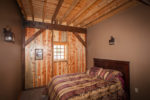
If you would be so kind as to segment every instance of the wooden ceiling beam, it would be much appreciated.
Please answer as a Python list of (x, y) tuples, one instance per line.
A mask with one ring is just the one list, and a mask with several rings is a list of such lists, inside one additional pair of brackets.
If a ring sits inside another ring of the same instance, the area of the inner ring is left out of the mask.
[[(106, 12), (106, 10), (108, 10), (109, 7), (109, 10), (113, 9), (113, 7), (110, 5), (117, 6), (117, 4), (116, 3), (121, 2), (122, 3), (122, 1), (124, 2), (124, 1), (130, 1), (130, 0), (111, 0), (111, 2), (108, 3), (106, 2), (105, 5), (101, 6), (101, 8), (92, 13), (92, 14), (90, 14), (88, 16), (85, 16), (84, 18), (80, 19), (81, 20), (75, 23), (74, 23), (76, 27), (76, 25), (84, 26), (83, 24), (88, 23), (88, 22), (91, 22), (91, 20), (95, 19), (95, 16), (97, 18), (97, 16), (99, 16), (103, 14)], [(115, 3), (116, 5), (114, 5)], [(88, 22), (87, 22), (88, 19)], [(92, 18), (94, 18), (92, 19)], [(110, 6), (111, 6), (111, 7)], [(112, 8), (111, 7), (112, 7)], [(94, 9), (95, 9), (95, 8)], [(92, 11), (91, 12), (92, 12)], [(89, 19), (90, 19), (90, 20)]]
[(27, 19), (27, 15), (25, 10), (23, 4), (22, 0), (17, 0), (17, 2), (21, 10), (22, 14), (23, 14), (25, 19)]
[(139, 2), (148, 6), (150, 6), (150, 1), (146, 0), (148, 1), (144, 0), (138, 0)]
[[(118, 10), (126, 5), (131, 2), (135, 2), (135, 0), (115, 0), (117, 1), (113, 2), (101, 9), (97, 12), (94, 14), (92, 15), (94, 16), (91, 16), (83, 20), (80, 24), (81, 27), (83, 27), (87, 26), (91, 24), (99, 19), (100, 19)], [(87, 20), (89, 21), (86, 21)]]
[(25, 27), (29, 27), (33, 28), (44, 29), (56, 30), (65, 31), (74, 32), (81, 33), (85, 33), (83, 34), (87, 33), (87, 29), (85, 28), (74, 27), (70, 26), (62, 25), (47, 23), (39, 22), (33, 21), (35, 22), (31, 21), (25, 21), (24, 23)]
[(56, 8), (54, 13), (52, 17), (52, 23), (55, 21), (59, 11), (64, 1), (65, 0), (59, 0)]
[(44, 0), (43, 10), (42, 14), (43, 12), (42, 17), (42, 21), (43, 23), (45, 18), (46, 12), (46, 8), (47, 0)]
[(91, 4), (92, 5), (98, 0), (91, 0), (93, 1), (89, 0), (86, 7), (85, 5), (80, 11), (72, 20), (68, 22), (68, 26), (69, 25), (75, 21), (75, 20), (79, 18), (81, 14), (85, 12), (90, 6), (91, 8)]
[(33, 7), (32, 0), (28, 0), (30, 5), (30, 9), (32, 17), (32, 21), (34, 21), (34, 12)]
[(86, 47), (87, 47), (86, 43), (81, 37), (79, 34), (80, 33), (77, 33), (73, 32), (73, 33), (82, 44)]
[(68, 9), (62, 18), (61, 18), (60, 23), (60, 25), (63, 21), (71, 12), (76, 6), (79, 2), (81, 0), (74, 0), (73, 2)]
[(110, 17), (123, 10), (133, 6), (139, 3), (136, 1), (129, 1), (127, 2), (126, 2), (119, 6), (113, 9), (106, 13), (104, 13), (104, 14), (89, 22), (85, 24), (85, 23), (80, 26), (82, 27), (89, 27), (93, 25), (98, 23), (103, 20)]
[(31, 42), (38, 36), (43, 32), (45, 31), (45, 29), (41, 29), (35, 33), (26, 41), (25, 42), (25, 46), (26, 46)]
[[(75, 22), (74, 20), (74, 24), (73, 22), (74, 26), (77, 26), (81, 24), (79, 23), (81, 23), (90, 17), (94, 15), (97, 15), (97, 11), (98, 13), (101, 9), (105, 9), (104, 8), (109, 6), (111, 4), (119, 0), (108, 0), (110, 1), (106, 0), (99, 0), (94, 4), (93, 4), (90, 8), (86, 10), (87, 11), (83, 13), (82, 16), (80, 16)], [(123, 1), (125, 0), (121, 0)]]

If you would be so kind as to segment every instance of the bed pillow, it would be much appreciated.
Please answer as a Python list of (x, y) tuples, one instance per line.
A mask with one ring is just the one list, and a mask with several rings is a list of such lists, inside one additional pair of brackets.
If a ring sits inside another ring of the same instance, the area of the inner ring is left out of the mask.
[(122, 73), (120, 71), (108, 69), (103, 69), (101, 73), (98, 74), (98, 77), (103, 79), (104, 80), (109, 81), (116, 80), (118, 76), (122, 76)]
[(91, 67), (90, 69), (86, 71), (86, 75), (87, 74), (93, 77), (96, 77), (102, 72), (103, 68), (97, 67)]

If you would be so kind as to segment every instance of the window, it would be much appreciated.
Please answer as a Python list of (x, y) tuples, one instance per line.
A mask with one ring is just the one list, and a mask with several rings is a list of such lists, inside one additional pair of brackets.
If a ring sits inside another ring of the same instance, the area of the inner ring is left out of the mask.
[(63, 44), (54, 44), (54, 59), (55, 61), (60, 60), (66, 60), (65, 53), (66, 49), (65, 51), (65, 45)]

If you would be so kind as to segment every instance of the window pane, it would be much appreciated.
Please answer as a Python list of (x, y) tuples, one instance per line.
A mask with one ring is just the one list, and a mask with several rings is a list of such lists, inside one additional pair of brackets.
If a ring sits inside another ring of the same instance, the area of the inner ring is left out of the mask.
[(64, 47), (64, 45), (61, 45), (62, 50)]
[(54, 52), (54, 56), (58, 55), (56, 54), (58, 53)]
[(58, 59), (60, 59), (60, 56), (57, 56)]
[(61, 56), (61, 59), (64, 59), (64, 56)]
[(59, 53), (56, 54), (61, 55), (60, 51)]
[(54, 49), (54, 52), (58, 51), (56, 50), (58, 49)]
[(54, 45), (54, 48), (57, 48), (57, 45)]
[(64, 52), (64, 49), (61, 49), (61, 52)]
[(60, 48), (62, 46), (59, 45), (56, 47)]
[(55, 61), (57, 58), (57, 56), (54, 56)]
[(54, 45), (54, 50), (53, 48), (54, 52), (54, 60), (64, 60), (65, 58), (64, 54), (66, 53), (64, 53), (65, 49), (64, 51), (65, 47), (65, 45)]
[(61, 52), (59, 51), (56, 52), (58, 56), (59, 55), (61, 55), (59, 53)]
[(60, 52), (60, 49), (57, 49), (58, 52)]
[(61, 55), (64, 56), (64, 53), (62, 51)]

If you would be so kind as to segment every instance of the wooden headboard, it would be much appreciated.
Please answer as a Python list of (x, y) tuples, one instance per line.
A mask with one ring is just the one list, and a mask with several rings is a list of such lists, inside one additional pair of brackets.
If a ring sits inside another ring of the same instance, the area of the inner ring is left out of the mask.
[(128, 100), (130, 99), (130, 79), (129, 66), (129, 62), (127, 61), (122, 61), (112, 60), (104, 59), (94, 58), (94, 67), (101, 67), (107, 69), (112, 69), (117, 70), (123, 73), (123, 78), (125, 82), (125, 90), (128, 95)]

